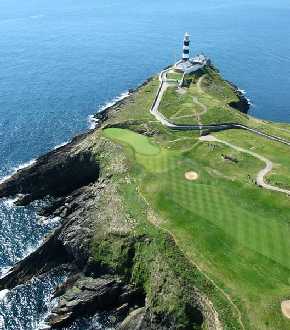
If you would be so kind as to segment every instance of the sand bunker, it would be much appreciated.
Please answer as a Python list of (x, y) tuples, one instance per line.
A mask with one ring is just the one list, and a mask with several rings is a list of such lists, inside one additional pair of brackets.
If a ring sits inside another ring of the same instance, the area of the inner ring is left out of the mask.
[(190, 171), (185, 173), (185, 178), (190, 181), (194, 181), (198, 179), (198, 175), (197, 173), (193, 171)]
[(286, 301), (283, 301), (281, 304), (281, 309), (283, 314), (286, 318), (290, 319), (290, 300)]

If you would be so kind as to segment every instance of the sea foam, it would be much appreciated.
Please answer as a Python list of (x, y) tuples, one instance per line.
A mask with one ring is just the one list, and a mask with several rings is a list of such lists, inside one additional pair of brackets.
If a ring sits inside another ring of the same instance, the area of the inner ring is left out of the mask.
[(254, 106), (254, 105), (249, 97), (246, 96), (247, 92), (245, 90), (238, 88), (238, 91), (244, 96), (245, 96), (246, 99), (250, 106)]
[(14, 197), (16, 198), (8, 198), (3, 200), (3, 203), (7, 209), (10, 209), (14, 207), (15, 206), (14, 204), (18, 199), (18, 197)]
[(12, 166), (11, 172), (12, 173), (8, 175), (1, 178), (0, 179), (0, 184), (4, 182), (13, 176), (17, 171), (32, 165), (35, 163), (36, 163), (36, 159), (33, 159), (29, 161), (21, 164), (17, 166), (13, 167)]
[(0, 270), (0, 279), (4, 278), (5, 276), (9, 274), (12, 269), (12, 267), (10, 266), (6, 266), (8, 267), (2, 267)]
[[(114, 105), (118, 102), (126, 98), (131, 94), (129, 93), (131, 92), (127, 91), (120, 94), (120, 95), (107, 102), (103, 105), (97, 110), (97, 113), (104, 111), (108, 108), (112, 107)], [(91, 130), (95, 128), (99, 120), (94, 117), (94, 115), (90, 115), (88, 118), (89, 128)]]
[[(36, 163), (37, 159), (33, 159), (27, 162), (23, 163), (22, 163), (18, 165), (11, 168), (11, 174), (5, 176), (1, 178), (0, 179), (0, 184), (1, 184), (10, 178), (19, 170), (23, 169)], [(71, 141), (66, 141), (53, 147), (53, 150), (55, 150), (63, 146), (64, 146), (70, 142)], [(9, 200), (8, 203), (9, 204), (11, 204)], [(13, 201), (15, 201), (14, 199)]]
[(53, 147), (53, 150), (55, 150), (64, 146), (68, 144), (70, 141), (66, 141)]
[(5, 289), (3, 290), (1, 290), (0, 293), (0, 301), (4, 300), (6, 296), (9, 292), (11, 290)]

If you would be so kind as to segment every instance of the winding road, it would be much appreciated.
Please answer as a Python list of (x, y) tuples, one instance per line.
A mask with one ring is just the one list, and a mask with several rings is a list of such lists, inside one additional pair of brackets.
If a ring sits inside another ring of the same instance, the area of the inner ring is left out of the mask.
[[(162, 99), (164, 94), (169, 86), (176, 86), (176, 82), (175, 84), (174, 81), (167, 81), (166, 75), (168, 74), (166, 73), (172, 69), (168, 67), (168, 69), (161, 71), (159, 75), (159, 79), (160, 83), (156, 96), (150, 109), (151, 114), (165, 126), (171, 129), (176, 130), (180, 130), (184, 131), (189, 130), (205, 130), (211, 132), (224, 130), (231, 129), (243, 129), (251, 132), (257, 135), (262, 136), (270, 140), (282, 143), (290, 146), (290, 141), (277, 136), (271, 135), (258, 130), (254, 128), (251, 128), (245, 125), (237, 123), (229, 123), (211, 124), (183, 125), (179, 125), (171, 122), (162, 114), (158, 111), (160, 103)], [(201, 80), (198, 81), (201, 83)]]
[[(158, 111), (161, 100), (168, 87), (173, 85), (173, 81), (169, 82), (166, 78), (167, 72), (171, 70), (171, 68), (161, 71), (159, 76), (160, 84), (155, 98), (150, 111), (157, 120), (170, 129), (177, 130), (200, 130), (217, 131), (229, 129), (243, 129), (264, 137), (270, 140), (285, 144), (290, 146), (290, 142), (277, 136), (267, 134), (256, 129), (248, 127), (248, 126), (236, 123), (228, 123), (205, 125), (201, 124), (200, 117), (198, 119), (199, 125), (178, 125), (171, 122), (162, 114)], [(256, 181), (258, 185), (266, 189), (287, 194), (290, 195), (290, 190), (283, 189), (278, 187), (267, 184), (264, 179), (267, 174), (270, 173), (273, 167), (273, 163), (268, 159), (254, 152), (237, 146), (223, 140), (221, 140), (209, 134), (210, 135), (200, 136), (199, 140), (202, 141), (215, 142), (224, 144), (240, 152), (246, 153), (264, 162), (266, 165), (263, 169), (259, 171), (256, 177)], [(190, 258), (188, 258), (213, 284), (228, 300), (237, 312), (238, 316), (238, 320), (241, 326), (241, 329), (246, 330), (242, 320), (242, 315), (238, 307), (227, 292), (226, 292), (216, 283)], [(208, 110), (206, 106), (200, 103), (197, 98), (193, 98), (193, 102), (197, 102), (203, 109), (199, 116), (203, 114)], [(215, 321), (216, 330), (221, 327), (217, 313), (216, 313)], [(204, 76), (198, 80), (197, 85), (199, 92), (202, 93), (201, 83)], [(173, 234), (169, 232), (171, 234), (178, 245), (176, 239)]]
[[(229, 123), (213, 124), (203, 125), (200, 121), (200, 115), (204, 114), (208, 110), (207, 107), (199, 102), (195, 96), (192, 100), (202, 107), (203, 111), (198, 115), (198, 125), (179, 125), (171, 122), (162, 114), (158, 111), (160, 103), (164, 94), (169, 86), (176, 86), (175, 81), (167, 81), (166, 73), (172, 69), (169, 68), (160, 72), (159, 77), (160, 85), (150, 111), (154, 115), (157, 120), (167, 127), (174, 130), (183, 130), (181, 131), (190, 130), (206, 130), (210, 132), (219, 131), (229, 129), (243, 129), (264, 137), (270, 140), (282, 143), (290, 146), (290, 142), (282, 138), (262, 132), (254, 128), (251, 128), (245, 125), (234, 123)], [(258, 185), (266, 189), (287, 194), (290, 195), (290, 190), (284, 189), (267, 184), (264, 179), (266, 175), (270, 173), (273, 167), (273, 163), (268, 159), (254, 152), (237, 146), (223, 140), (220, 140), (211, 135), (206, 135), (199, 138), (202, 141), (209, 141), (222, 143), (241, 152), (249, 154), (265, 163), (266, 165), (264, 169), (263, 169), (257, 174), (256, 181)], [(204, 76), (197, 81), (198, 89), (202, 94), (201, 82)]]
[(240, 152), (246, 153), (260, 160), (266, 164), (265, 168), (259, 171), (256, 177), (256, 179), (257, 185), (269, 190), (275, 191), (283, 193), (290, 195), (290, 190), (284, 189), (274, 186), (267, 184), (264, 179), (267, 174), (270, 173), (273, 167), (273, 163), (268, 159), (252, 151), (239, 147), (228, 142), (223, 140), (221, 140), (211, 135), (206, 135), (208, 136), (201, 136), (199, 139), (200, 141), (215, 142), (221, 143), (230, 147), (231, 148), (236, 150)]

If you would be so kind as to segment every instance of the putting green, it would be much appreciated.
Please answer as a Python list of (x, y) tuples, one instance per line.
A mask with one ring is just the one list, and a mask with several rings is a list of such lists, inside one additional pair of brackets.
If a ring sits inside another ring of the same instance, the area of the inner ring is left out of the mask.
[(152, 144), (149, 138), (140, 134), (134, 132), (126, 129), (113, 128), (109, 128), (104, 130), (104, 135), (109, 138), (117, 141), (125, 143), (132, 147), (135, 151), (136, 152), (145, 155), (151, 156), (156, 155), (160, 152), (160, 148), (155, 144)]

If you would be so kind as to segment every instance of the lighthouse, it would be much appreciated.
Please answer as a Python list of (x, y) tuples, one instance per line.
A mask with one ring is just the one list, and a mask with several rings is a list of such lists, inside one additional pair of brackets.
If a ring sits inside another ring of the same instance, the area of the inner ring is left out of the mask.
[(184, 61), (188, 61), (189, 59), (189, 53), (190, 37), (189, 33), (186, 32), (184, 36), (183, 46), (183, 50), (182, 59)]
[(185, 74), (189, 74), (197, 71), (201, 69), (206, 65), (210, 63), (210, 60), (202, 54), (194, 56), (195, 57), (190, 58), (190, 37), (189, 33), (186, 32), (184, 36), (183, 43), (183, 47), (182, 56), (180, 60), (176, 62), (173, 68), (176, 71)]

